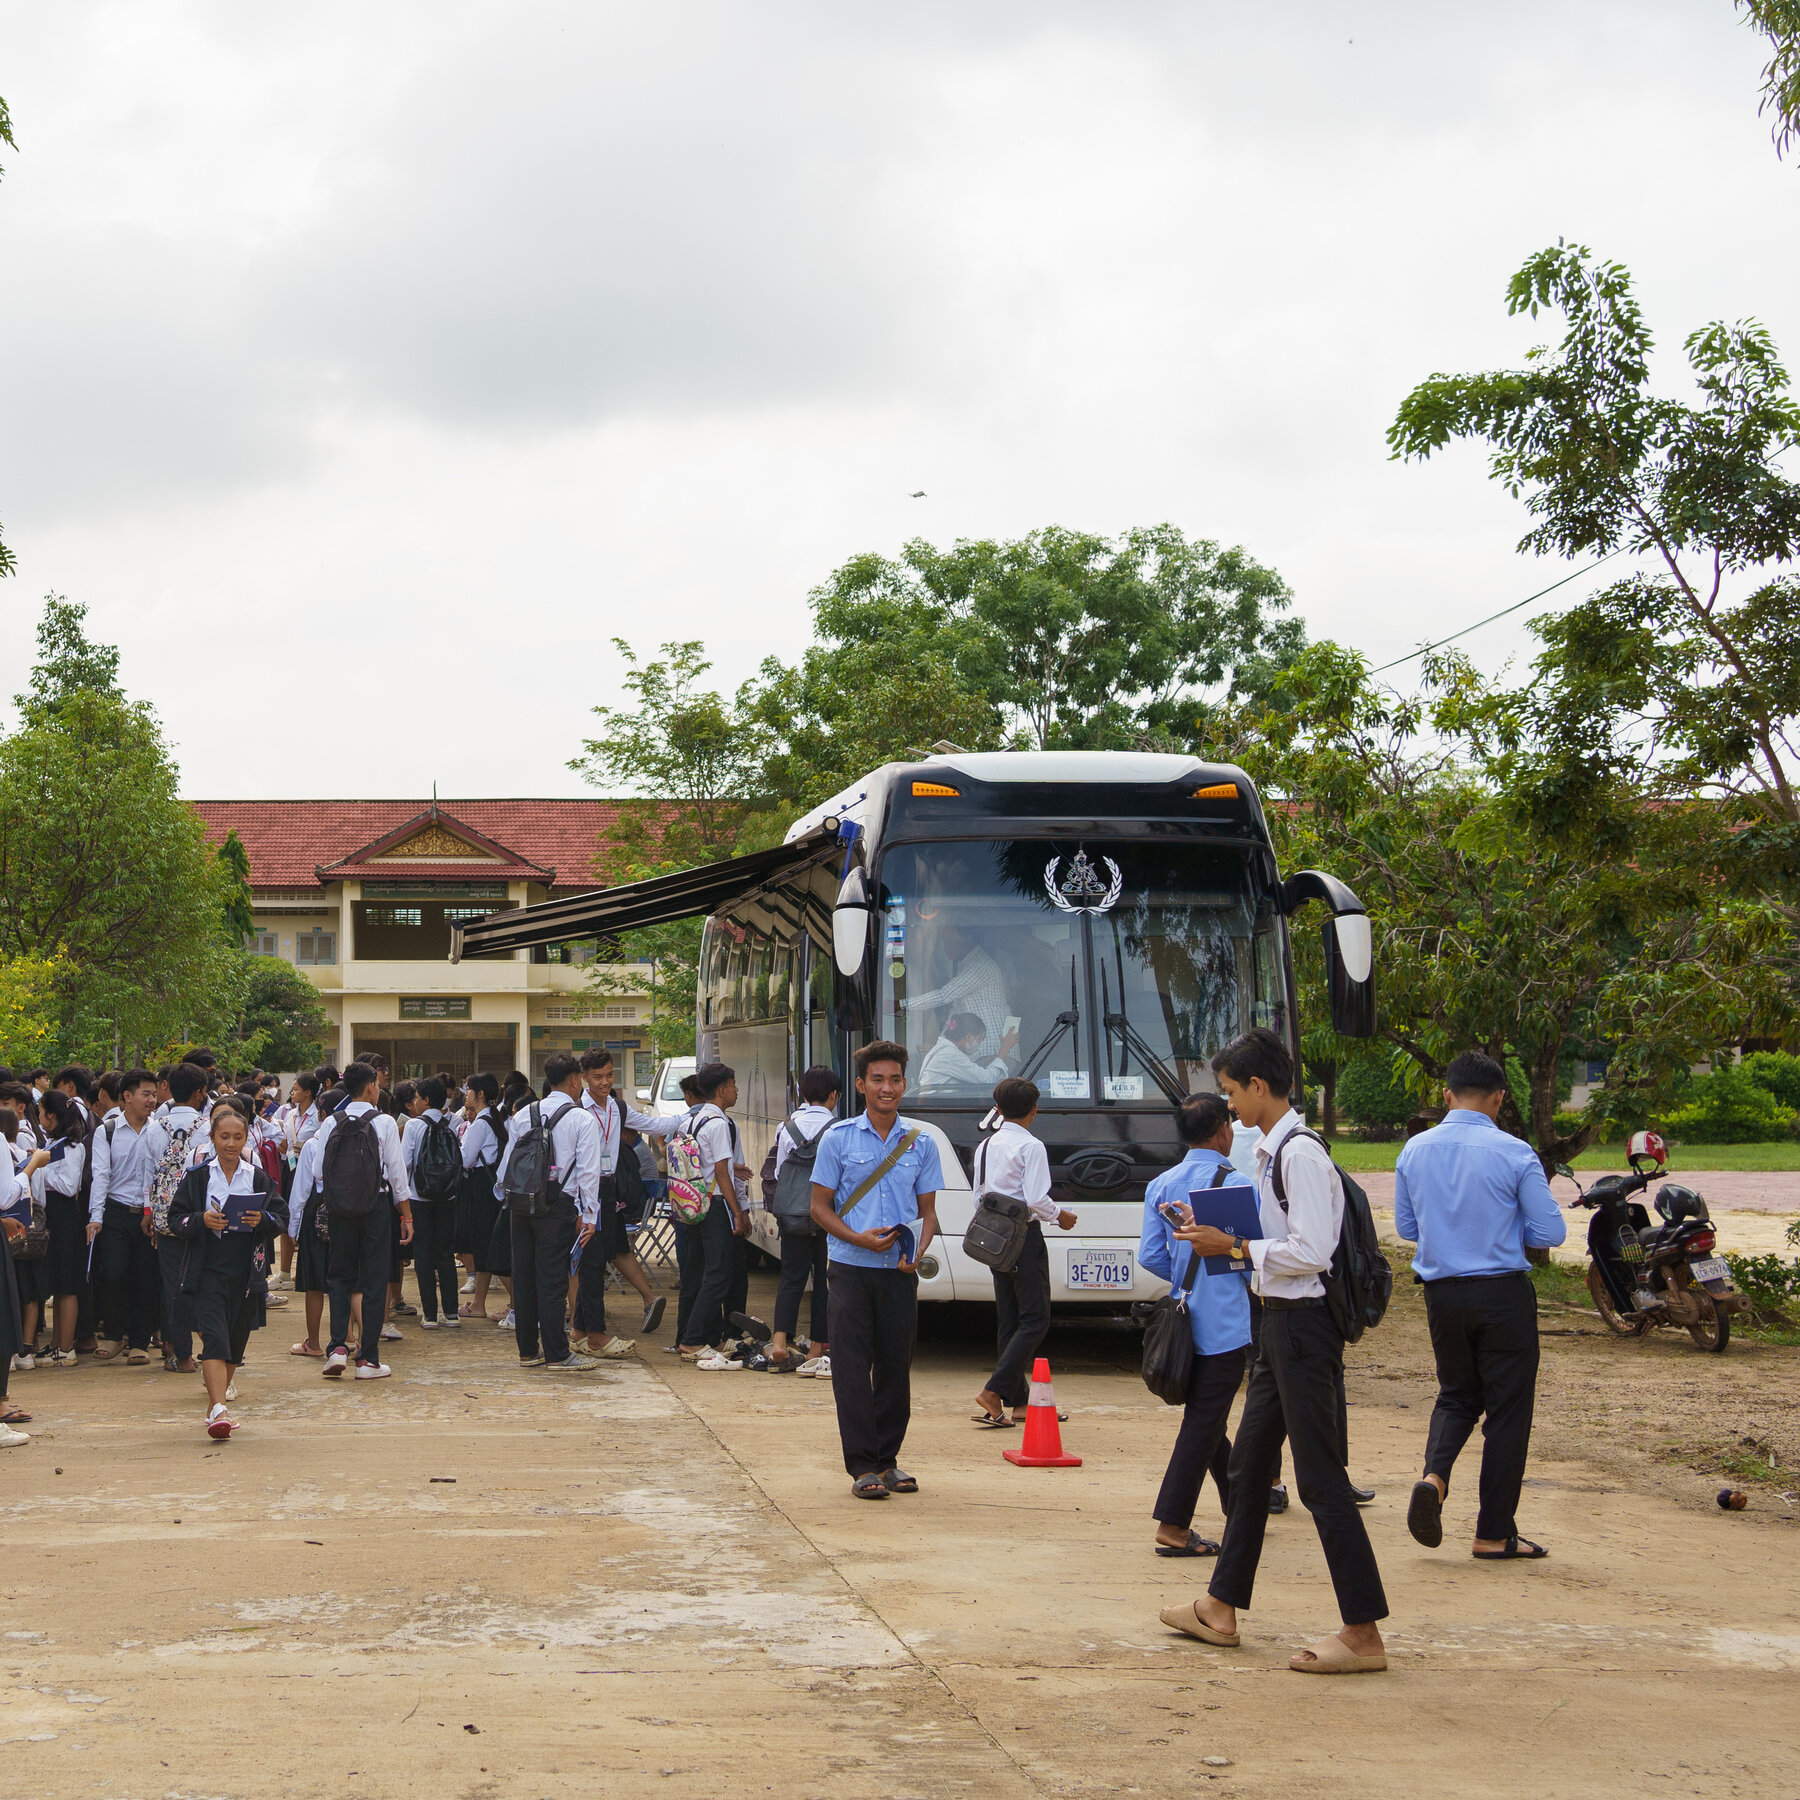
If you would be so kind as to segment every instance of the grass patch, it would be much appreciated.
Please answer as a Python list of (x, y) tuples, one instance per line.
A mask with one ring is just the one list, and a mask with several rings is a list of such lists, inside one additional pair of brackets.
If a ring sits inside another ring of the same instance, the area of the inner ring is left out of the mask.
[(1745, 1439), (1742, 1444), (1719, 1455), (1718, 1466), (1721, 1471), (1737, 1480), (1774, 1484), (1782, 1479), (1782, 1471), (1778, 1468), (1772, 1444)]
[[(1695, 1171), (1765, 1172), (1800, 1172), (1800, 1142), (1708, 1145), (1679, 1143), (1671, 1149), (1670, 1176)], [(1332, 1153), (1342, 1168), (1352, 1173), (1392, 1172), (1401, 1146), (1397, 1143), (1380, 1144), (1341, 1138), (1332, 1142)], [(1626, 1167), (1622, 1145), (1602, 1145), (1589, 1149), (1574, 1160), (1573, 1167), (1582, 1173), (1622, 1170)]]
[(1592, 1309), (1592, 1301), (1586, 1285), (1585, 1266), (1552, 1263), (1532, 1267), (1528, 1273), (1540, 1303), (1563, 1304)]

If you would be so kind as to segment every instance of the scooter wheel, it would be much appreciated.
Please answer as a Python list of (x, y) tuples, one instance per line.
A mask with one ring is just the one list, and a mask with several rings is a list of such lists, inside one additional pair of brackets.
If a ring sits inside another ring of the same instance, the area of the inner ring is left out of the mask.
[(1590, 1261), (1587, 1274), (1587, 1286), (1596, 1309), (1609, 1330), (1620, 1337), (1633, 1338), (1643, 1335), (1651, 1322), (1641, 1315), (1620, 1313), (1615, 1306), (1598, 1265)]
[(1730, 1326), (1730, 1312), (1717, 1306), (1710, 1295), (1701, 1293), (1694, 1296), (1701, 1302), (1702, 1319), (1686, 1327), (1695, 1343), (1704, 1350), (1713, 1353), (1724, 1353), (1729, 1340)]

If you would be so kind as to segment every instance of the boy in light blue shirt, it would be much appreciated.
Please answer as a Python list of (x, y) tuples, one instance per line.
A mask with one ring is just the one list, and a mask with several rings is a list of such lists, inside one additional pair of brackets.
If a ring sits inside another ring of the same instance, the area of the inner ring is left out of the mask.
[[(1182, 1421), (1155, 1507), (1157, 1555), (1171, 1557), (1216, 1555), (1220, 1546), (1190, 1529), (1204, 1474), (1212, 1468), (1224, 1511), (1229, 1511), (1229, 1487), (1224, 1475), (1231, 1448), (1225, 1432), (1229, 1410), (1243, 1376), (1251, 1336), (1248, 1276), (1233, 1272), (1213, 1274), (1201, 1266), (1186, 1293), (1195, 1355)], [(1183, 1160), (1148, 1184), (1138, 1252), (1141, 1264), (1148, 1270), (1179, 1288), (1196, 1253), (1161, 1209), (1176, 1203), (1191, 1224), (1190, 1193), (1219, 1185), (1254, 1192), (1254, 1184), (1235, 1171), (1231, 1156), (1233, 1132), (1230, 1110), (1220, 1095), (1192, 1095), (1176, 1109), (1176, 1127), (1188, 1150)], [(1230, 1172), (1220, 1183), (1219, 1170)]]

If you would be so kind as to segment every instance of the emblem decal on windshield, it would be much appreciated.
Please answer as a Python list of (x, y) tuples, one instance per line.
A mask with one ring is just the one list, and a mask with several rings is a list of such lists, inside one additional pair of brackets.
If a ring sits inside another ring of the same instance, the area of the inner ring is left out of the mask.
[(1122, 889), (1122, 873), (1117, 863), (1109, 856), (1101, 859), (1111, 876), (1110, 884), (1102, 879), (1081, 848), (1071, 861), (1067, 878), (1059, 888), (1056, 874), (1062, 861), (1060, 856), (1053, 858), (1046, 868), (1046, 891), (1051, 902), (1060, 909), (1072, 913), (1102, 914), (1111, 909), (1119, 899)]

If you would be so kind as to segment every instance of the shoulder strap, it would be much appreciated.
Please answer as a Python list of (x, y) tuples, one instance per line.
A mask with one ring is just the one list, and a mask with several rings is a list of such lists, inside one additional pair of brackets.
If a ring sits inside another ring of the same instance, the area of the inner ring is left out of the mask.
[(1332, 1161), (1329, 1148), (1324, 1139), (1316, 1132), (1305, 1126), (1300, 1126), (1289, 1132), (1272, 1155), (1270, 1161), (1271, 1182), (1275, 1197), (1285, 1213), (1289, 1210), (1281, 1170), (1281, 1154), (1295, 1139), (1304, 1137), (1320, 1145), (1326, 1152), (1328, 1161)]
[(981, 1188), (985, 1182), (985, 1171), (987, 1152), (992, 1141), (991, 1136), (983, 1139), (976, 1156), (976, 1189), (978, 1197)]
[(1225, 1163), (1216, 1169), (1214, 1177), (1209, 1185), (1215, 1189), (1224, 1185), (1229, 1177), (1234, 1171), (1232, 1165)]
[(106, 1142), (110, 1152), (113, 1143), (118, 1121), (111, 1120), (106, 1123), (105, 1134)]
[(922, 1128), (914, 1127), (907, 1132), (882, 1161), (856, 1188), (839, 1211), (839, 1218), (845, 1218), (894, 1167), (920, 1136)]

